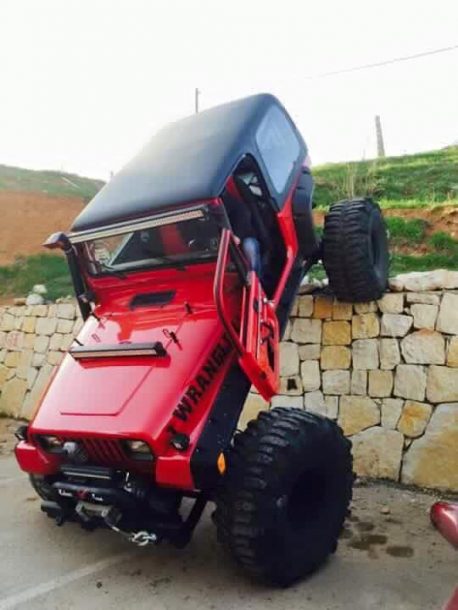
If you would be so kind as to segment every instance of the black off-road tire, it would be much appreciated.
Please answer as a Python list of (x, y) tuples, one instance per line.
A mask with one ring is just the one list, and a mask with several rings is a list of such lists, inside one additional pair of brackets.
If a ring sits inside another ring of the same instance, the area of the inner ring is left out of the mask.
[(273, 585), (287, 586), (317, 569), (337, 547), (337, 543), (352, 496), (353, 479), (351, 445), (334, 422), (319, 415), (293, 408), (276, 408), (268, 412), (262, 412), (256, 420), (251, 421), (245, 431), (235, 436), (234, 444), (228, 459), (228, 472), (216, 498), (216, 510), (214, 516), (219, 540), (242, 567), (257, 578)]
[(42, 476), (38, 475), (30, 474), (29, 477), (30, 482), (34, 490), (38, 495), (41, 498), (46, 501), (55, 500), (57, 496), (57, 494), (48, 481)]
[(389, 252), (386, 226), (379, 205), (368, 198), (341, 201), (332, 205), (325, 219), (323, 238), (323, 263), (329, 279), (329, 285), (339, 300), (349, 302), (366, 302), (380, 298), (388, 286)]

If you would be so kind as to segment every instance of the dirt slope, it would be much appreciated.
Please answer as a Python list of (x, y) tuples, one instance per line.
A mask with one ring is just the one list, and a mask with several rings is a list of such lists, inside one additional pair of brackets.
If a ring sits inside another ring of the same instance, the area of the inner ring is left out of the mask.
[(35, 254), (43, 251), (41, 244), (52, 233), (59, 230), (67, 230), (75, 217), (83, 208), (85, 204), (81, 198), (72, 197), (53, 196), (35, 192), (0, 191), (0, 266), (12, 263), (17, 256)]
[(400, 209), (392, 208), (383, 210), (383, 214), (388, 217), (397, 216), (406, 219), (420, 219), (424, 220), (428, 223), (426, 235), (429, 235), (435, 232), (442, 231), (448, 233), (453, 237), (458, 238), (458, 207), (454, 206), (446, 206), (442, 207), (423, 208), (413, 209)]
[[(454, 206), (440, 206), (428, 208), (391, 208), (382, 210), (385, 217), (400, 217), (407, 220), (416, 219), (420, 219), (427, 222), (426, 236), (428, 236), (434, 232), (443, 231), (458, 239), (458, 207)], [(325, 211), (321, 210), (314, 210), (314, 217), (316, 225), (322, 225), (324, 222)]]
[[(0, 266), (12, 263), (17, 256), (35, 254), (43, 251), (41, 243), (52, 233), (59, 230), (67, 230), (78, 213), (83, 209), (85, 203), (82, 198), (63, 196), (54, 196), (36, 192), (0, 191)], [(392, 209), (384, 210), (385, 216), (399, 216), (407, 219), (420, 218), (428, 222), (428, 234), (441, 230), (450, 234), (454, 237), (458, 237), (458, 207), (444, 207), (413, 209)], [(316, 210), (314, 216), (317, 224), (322, 225), (324, 218), (324, 214), (322, 210)]]

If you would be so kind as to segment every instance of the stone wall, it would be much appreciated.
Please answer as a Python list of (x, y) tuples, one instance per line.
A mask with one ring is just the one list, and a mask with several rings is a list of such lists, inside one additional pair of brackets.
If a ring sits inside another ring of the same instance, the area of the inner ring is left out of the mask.
[(79, 330), (82, 324), (78, 309), (72, 301), (58, 304), (8, 307), (0, 307), (0, 414), (26, 419), (30, 418), (37, 403), (48, 382), (54, 367), (59, 364), (72, 342), (75, 335)]
[[(388, 293), (378, 302), (355, 305), (340, 303), (327, 296), (299, 295), (281, 346), (281, 390), (269, 406), (255, 393), (250, 394), (242, 414), (241, 427), (260, 410), (274, 406), (285, 405), (316, 411), (336, 420), (353, 442), (356, 472), (361, 476), (379, 477), (428, 487), (458, 490), (458, 295), (451, 291)], [(81, 323), (74, 302), (56, 304), (0, 308), (0, 413), (21, 418), (30, 418), (54, 368), (62, 359)]]
[[(356, 473), (362, 476), (381, 478), (427, 487), (458, 490), (458, 293), (438, 292), (387, 293), (380, 301), (356, 305), (341, 303), (326, 296), (299, 296), (281, 346), (281, 390), (269, 406), (291, 406), (321, 413), (337, 421), (352, 442)], [(260, 410), (270, 408), (259, 395), (251, 393), (242, 415), (241, 427)]]

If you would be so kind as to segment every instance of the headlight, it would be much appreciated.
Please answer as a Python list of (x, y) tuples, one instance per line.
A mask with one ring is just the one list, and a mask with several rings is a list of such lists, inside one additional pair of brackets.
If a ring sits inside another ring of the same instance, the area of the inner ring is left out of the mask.
[(20, 425), (16, 430), (14, 434), (17, 440), (20, 441), (27, 441), (28, 439), (28, 425)]
[(153, 456), (151, 450), (149, 446), (146, 442), (139, 440), (125, 440), (124, 443), (127, 452), (129, 456), (135, 459), (144, 460), (151, 460)]
[(63, 451), (63, 447), (64, 441), (58, 437), (53, 435), (38, 435), (37, 439), (42, 447), (46, 450), (50, 452), (59, 453)]

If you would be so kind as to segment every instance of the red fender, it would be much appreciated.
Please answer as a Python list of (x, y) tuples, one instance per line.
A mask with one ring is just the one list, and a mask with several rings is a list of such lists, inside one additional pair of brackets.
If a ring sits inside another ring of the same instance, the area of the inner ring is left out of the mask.
[(458, 549), (458, 503), (444, 502), (440, 501), (433, 504), (430, 510), (430, 517), (432, 522), (445, 539), (451, 543), (454, 547)]
[[(447, 541), (451, 543), (454, 547), (458, 549), (458, 503), (453, 503), (440, 501), (433, 504), (430, 510), (430, 519), (433, 524)], [(456, 588), (452, 596), (448, 601), (443, 610), (458, 610), (458, 588)]]
[(456, 588), (452, 597), (448, 600), (447, 604), (444, 608), (444, 610), (458, 610), (458, 588)]

